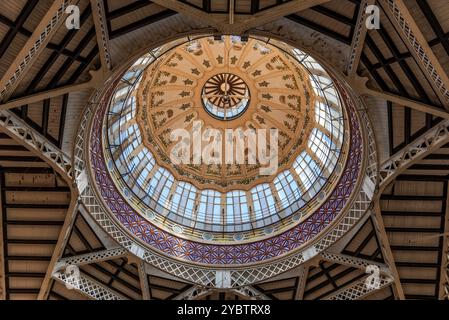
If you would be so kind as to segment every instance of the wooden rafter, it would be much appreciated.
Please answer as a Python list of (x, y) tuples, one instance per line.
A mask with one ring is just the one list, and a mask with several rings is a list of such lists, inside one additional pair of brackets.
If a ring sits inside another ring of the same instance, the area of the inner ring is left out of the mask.
[(449, 78), (442, 66), (427, 42), (427, 41), (422, 32), (409, 11), (403, 2), (404, 1), (392, 0), (380, 0), (380, 3), (396, 29), (403, 39), (408, 48), (431, 85), (434, 89), (439, 98), (444, 105), (449, 109)]
[(27, 70), (29, 70), (38, 57), (49, 42), (52, 37), (64, 21), (64, 17), (66, 17), (65, 9), (71, 4), (73, 0), (55, 0), (54, 2), (33, 33), (9, 67), (0, 80), (0, 100), (4, 101), (8, 100), (20, 82)]
[(57, 88), (44, 91), (19, 98), (9, 101), (0, 105), (0, 110), (10, 109), (30, 104), (52, 98), (60, 96), (73, 92), (82, 91), (88, 89), (95, 88), (101, 85), (103, 77), (99, 71), (90, 71), (91, 80), (81, 83), (68, 85)]
[(65, 220), (63, 225), (60, 231), (58, 239), (49, 264), (47, 268), (43, 282), (42, 282), (38, 296), (38, 300), (46, 300), (48, 296), (52, 277), (55, 265), (62, 256), (72, 228), (75, 222), (78, 210), (77, 211), (78, 203), (76, 195), (73, 191), (72, 193), (72, 197), (69, 209), (67, 211)]
[(374, 228), (378, 236), (383, 256), (390, 271), (394, 281), (394, 292), (397, 299), (401, 300), (405, 299), (404, 293), (402, 285), (400, 281), (399, 274), (397, 270), (395, 261), (391, 249), (381, 214), (379, 200), (376, 200), (374, 208), (372, 212)]
[(351, 45), (350, 55), (346, 67), (346, 72), (349, 77), (352, 77), (357, 72), (357, 68), (359, 64), (365, 41), (366, 33), (367, 35), (366, 20), (367, 17), (366, 10), (368, 6), (374, 4), (375, 0), (362, 0), (359, 10), (357, 22), (352, 40)]
[(32, 34), (27, 30), (25, 31), (24, 25), (27, 19), (32, 12), (40, 0), (28, 0), (20, 13), (17, 18), (13, 21), (2, 15), (1, 14), (0, 21), (9, 26), (10, 30), (8, 30), (7, 34), (0, 44), (0, 59), (4, 55), (9, 47), (12, 43), (14, 39), (17, 34), (22, 34), (27, 33)]
[(308, 276), (309, 266), (305, 264), (302, 264), (299, 270), (299, 277), (298, 275), (296, 286), (294, 300), (303, 300), (304, 296), (304, 293)]
[(145, 300), (151, 300), (150, 288), (149, 287), (148, 276), (146, 272), (145, 263), (144, 261), (140, 261), (137, 265), (139, 274), (139, 278), (142, 294), (142, 299)]
[(99, 49), (100, 55), (101, 64), (103, 72), (106, 73), (112, 69), (112, 63), (109, 46), (109, 34), (106, 17), (104, 5), (104, 0), (90, 0), (94, 21), (96, 33), (96, 37)]
[(323, 4), (331, 0), (293, 0), (276, 6), (267, 10), (260, 11), (250, 16), (246, 15), (233, 14), (231, 20), (229, 14), (211, 14), (195, 7), (176, 0), (153, 0), (153, 2), (167, 8), (192, 17), (204, 22), (225, 34), (241, 34), (248, 30), (271, 22), (294, 13), (302, 11), (317, 5)]
[(362, 95), (366, 95), (378, 98), (395, 103), (401, 106), (408, 107), (422, 112), (431, 114), (445, 119), (449, 119), (449, 113), (444, 109), (415, 100), (407, 98), (403, 96), (383, 91), (371, 89), (366, 86), (367, 78), (362, 78), (355, 76), (346, 80), (352, 85), (352, 87), (358, 94)]

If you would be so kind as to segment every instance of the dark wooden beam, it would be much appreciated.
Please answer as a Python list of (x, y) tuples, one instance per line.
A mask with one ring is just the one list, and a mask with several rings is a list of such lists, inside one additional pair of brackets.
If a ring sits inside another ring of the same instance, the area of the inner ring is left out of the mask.
[(396, 200), (415, 201), (440, 201), (444, 200), (444, 196), (431, 196), (411, 195), (388, 195), (384, 194), (381, 196), (381, 200)]
[(75, 83), (78, 79), (91, 63), (97, 55), (98, 55), (99, 51), (98, 45), (95, 45), (94, 47), (86, 57), (87, 61), (86, 63), (82, 64), (80, 64), (73, 74), (71, 76), (68, 81), (64, 84), (62, 85), (67, 85)]
[(446, 52), (447, 55), (449, 55), (449, 40), (442, 27), (430, 6), (430, 5), (427, 0), (416, 0), (419, 7), (423, 13), (431, 27), (437, 38)]
[(204, 11), (209, 13), (210, 11), (211, 13), (211, 0), (203, 0), (203, 9)]
[(385, 227), (386, 232), (408, 233), (434, 233), (438, 234), (440, 232), (440, 228), (426, 228), (414, 227), (416, 228), (408, 227)]
[[(25, 94), (33, 93), (38, 84), (41, 82), (44, 77), (50, 70), (62, 53), (74, 38), (78, 31), (79, 30), (74, 29), (68, 31), (59, 44), (54, 47), (54, 50), (40, 69), (34, 77), (27, 88)], [(82, 13), (80, 17), (80, 26), (81, 28), (91, 15), (91, 8), (90, 3)], [(72, 60), (77, 60), (75, 59), (81, 55), (77, 51), (73, 52)]]
[(22, 174), (55, 174), (55, 172), (52, 168), (48, 167), (3, 167), (2, 169), (4, 173), (17, 174), (15, 173)]
[(321, 5), (317, 5), (310, 8), (311, 10), (321, 14), (327, 17), (337, 21), (350, 27), (353, 27), (355, 24), (353, 17), (348, 17)]
[[(10, 225), (29, 226), (62, 226), (64, 222), (65, 221), (52, 221), (46, 220), (48, 221), (38, 220), (7, 220), (5, 225)], [(9, 205), (6, 206), (9, 208)]]
[(110, 12), (106, 12), (105, 14), (107, 19), (110, 20), (119, 18), (127, 14), (143, 8), (147, 6), (152, 4), (152, 2), (148, 0), (139, 0), (137, 1), (136, 1), (116, 9)]
[(57, 240), (41, 239), (8, 239), (8, 244), (28, 245), (55, 245), (57, 244)]
[[(66, 59), (65, 61), (52, 78), (47, 86), (45, 90), (50, 90), (58, 87), (58, 85), (61, 80), (72, 65), (74, 61), (71, 59)], [(95, 27), (91, 27), (85, 35), (78, 44), (74, 50), (75, 55), (81, 55), (82, 51), (86, 48), (95, 36)], [(69, 80), (69, 84), (71, 84)]]
[(7, 275), (7, 277), (12, 277), (29, 278), (43, 278), (45, 277), (45, 273), (27, 272), (9, 272)]
[(250, 13), (253, 14), (257, 13), (259, 11), (260, 5), (260, 1), (258, 0), (251, 0), (251, 4)]
[(30, 256), (31, 255), (26, 256), (22, 255), (8, 255), (10, 256), (5, 256), (5, 262), (8, 261), (49, 261), (51, 260), (51, 256), (40, 256), (36, 255)]
[(63, 97), (61, 108), (60, 119), (59, 123), (58, 142), (58, 147), (61, 148), (62, 146), (64, 135), (66, 119), (66, 116), (68, 104), (69, 94), (65, 94)]
[(41, 132), (45, 137), (48, 133), (48, 128), (50, 109), (50, 99), (47, 99), (43, 101), (43, 107), (42, 118), (42, 122)]
[(353, 39), (349, 37), (341, 34), (326, 27), (309, 20), (300, 16), (296, 14), (293, 14), (285, 17), (288, 18), (288, 19), (305, 26), (310, 28), (313, 30), (323, 33), (323, 34), (328, 36), (345, 44), (350, 45), (352, 40)]
[(0, 58), (2, 58), (5, 53), (10, 46), (17, 34), (23, 27), (25, 23), (28, 18), (32, 13), (36, 5), (38, 4), (39, 0), (28, 0), (17, 18), (14, 22), (14, 26), (10, 28), (3, 39), (0, 44)]
[(442, 213), (438, 212), (423, 212), (403, 211), (382, 211), (382, 216), (401, 217), (399, 216), (406, 217), (440, 217)]
[(70, 205), (66, 204), (38, 204), (26, 203), (28, 204), (20, 203), (16, 203), (12, 204), (6, 204), (6, 207), (9, 208), (24, 209), (22, 208), (35, 209), (68, 209)]
[(408, 170), (426, 170), (443, 171), (449, 171), (449, 165), (441, 164), (413, 164)]
[(168, 9), (158, 13), (144, 18), (140, 20), (134, 22), (130, 24), (111, 31), (109, 34), (110, 39), (115, 39), (128, 33), (144, 27), (145, 26), (149, 25), (164, 19), (176, 14), (178, 13), (176, 12)]
[(438, 268), (441, 266), (437, 263), (433, 263), (419, 262), (410, 262), (396, 261), (396, 266), (398, 267), (417, 268)]
[(397, 177), (396, 180), (401, 181), (413, 181), (418, 182), (423, 181), (444, 182), (448, 180), (449, 176), (447, 175), (431, 175), (411, 174), (404, 174)]

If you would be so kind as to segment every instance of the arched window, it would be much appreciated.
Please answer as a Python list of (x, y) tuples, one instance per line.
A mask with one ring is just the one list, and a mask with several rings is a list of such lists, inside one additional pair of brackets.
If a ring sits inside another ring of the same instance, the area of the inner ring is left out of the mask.
[(177, 186), (175, 191), (173, 197), (170, 202), (170, 210), (176, 213), (182, 212), (184, 217), (190, 219), (192, 218), (197, 190), (194, 186), (189, 183), (184, 182), (180, 182)]
[(320, 176), (321, 172), (320, 166), (304, 151), (300, 155), (296, 160), (293, 166), (301, 181), (305, 189), (309, 189), (318, 178)]
[(227, 193), (226, 196), (226, 219), (228, 224), (237, 224), (249, 222), (250, 218), (247, 200), (246, 193), (242, 191), (235, 190)]
[(308, 146), (317, 157), (321, 163), (322, 166), (325, 166), (330, 152), (331, 147), (333, 147), (333, 144), (330, 138), (325, 135), (321, 130), (315, 128), (312, 132), (308, 144)]
[(273, 212), (276, 212), (275, 201), (269, 184), (260, 184), (253, 188), (251, 192), (253, 200), (254, 210), (256, 220), (262, 219), (269, 215)]
[(198, 221), (210, 224), (212, 223), (217, 224), (221, 224), (221, 193), (217, 191), (213, 190), (202, 190), (200, 197), (200, 201), (198, 209), (197, 218)]
[(279, 196), (280, 206), (286, 208), (293, 203), (301, 198), (301, 193), (299, 187), (297, 183), (294, 179), (290, 171), (284, 171), (278, 175), (274, 181), (274, 185), (277, 192)]
[(166, 207), (171, 187), (174, 181), (173, 177), (167, 170), (163, 168), (159, 168), (151, 179), (148, 190), (148, 195), (154, 200), (158, 202)]

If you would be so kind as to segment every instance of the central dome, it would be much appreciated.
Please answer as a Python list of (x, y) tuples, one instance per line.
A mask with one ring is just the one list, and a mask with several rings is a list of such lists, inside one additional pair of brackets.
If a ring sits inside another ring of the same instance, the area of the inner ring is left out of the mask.
[[(167, 52), (145, 70), (136, 92), (137, 113), (136, 122), (143, 136), (141, 141), (151, 152), (157, 163), (169, 171), (175, 179), (188, 182), (199, 189), (210, 189), (224, 193), (234, 190), (248, 191), (257, 185), (273, 181), (277, 174), (291, 167), (299, 154), (307, 149), (308, 138), (314, 129), (315, 119), (315, 97), (308, 73), (297, 59), (273, 46), (261, 43), (255, 39), (250, 39), (246, 42), (237, 41), (235, 37), (226, 36), (219, 40), (207, 37), (177, 47)], [(233, 130), (236, 136), (253, 129), (255, 134), (262, 130), (277, 129), (277, 146), (272, 146), (267, 132), (266, 137), (267, 149), (277, 153), (277, 168), (269, 175), (259, 174), (266, 165), (257, 160), (253, 161), (248, 136), (242, 151), (244, 155), (244, 161), (227, 162), (225, 146), (227, 137), (226, 130)], [(177, 151), (178, 141), (171, 136), (175, 130), (183, 129), (190, 134), (190, 143), (189, 160), (177, 165), (173, 164), (172, 154)], [(195, 156), (193, 130), (200, 132), (203, 146), (200, 153), (205, 152), (206, 144), (216, 142), (222, 145), (214, 149), (216, 161), (193, 161)], [(218, 136), (207, 137), (208, 130), (216, 130)]]
[(267, 237), (292, 228), (302, 222), (324, 202), (335, 186), (344, 167), (348, 145), (343, 143), (347, 122), (337, 88), (325, 70), (311, 57), (280, 42), (271, 42), (250, 38), (246, 41), (234, 36), (212, 37), (206, 36), (180, 43), (176, 41), (154, 50), (137, 60), (131, 68), (122, 75), (114, 90), (105, 119), (104, 152), (107, 167), (122, 195), (141, 215), (155, 225), (168, 232), (199, 241), (233, 242)]

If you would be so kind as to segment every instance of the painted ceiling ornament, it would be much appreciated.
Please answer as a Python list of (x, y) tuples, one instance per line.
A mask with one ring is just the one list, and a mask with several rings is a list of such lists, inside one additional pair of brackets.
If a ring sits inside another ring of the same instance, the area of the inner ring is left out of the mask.
[(222, 73), (212, 76), (205, 84), (202, 91), (202, 96), (203, 106), (210, 115), (220, 120), (231, 120), (237, 118), (245, 112), (249, 104), (250, 96), (250, 92), (248, 87), (244, 81), (237, 75), (228, 73)]
[[(178, 179), (190, 182), (200, 189), (212, 189), (222, 192), (229, 190), (248, 190), (262, 182), (272, 182), (277, 173), (289, 168), (298, 155), (307, 148), (307, 140), (313, 128), (315, 96), (306, 70), (290, 55), (253, 39), (244, 43), (234, 36), (218, 41), (208, 38), (198, 39), (168, 52), (143, 73), (137, 96), (137, 123), (143, 136), (143, 143), (151, 151), (158, 163), (166, 168)], [(226, 162), (226, 152), (219, 152), (222, 160), (211, 163), (199, 163), (193, 158), (196, 153), (192, 142), (190, 153), (191, 159), (183, 164), (174, 166), (170, 155), (177, 151), (179, 139), (171, 139), (174, 130), (183, 129), (190, 133), (190, 141), (205, 140), (203, 144), (207, 148), (208, 137), (194, 137), (193, 126), (195, 122), (200, 122), (204, 132), (211, 130), (220, 130), (221, 144), (216, 147), (225, 147), (226, 131), (232, 129), (236, 132), (251, 130), (256, 131), (266, 129), (267, 150), (276, 150), (278, 165), (271, 175), (260, 175), (261, 169), (274, 166), (259, 161), (253, 162), (248, 147), (244, 147), (245, 161)], [(270, 129), (277, 129), (277, 146), (270, 146)]]

